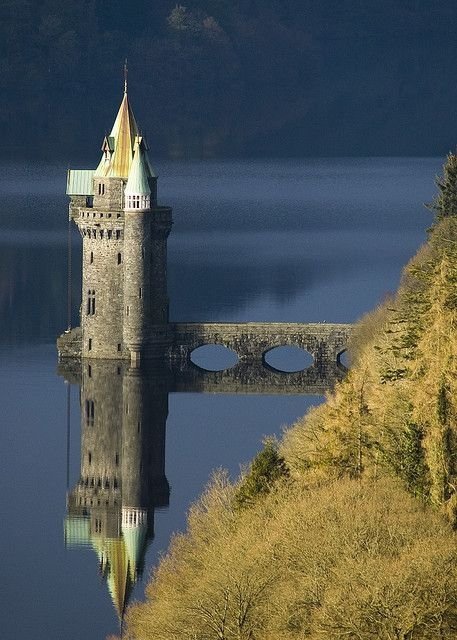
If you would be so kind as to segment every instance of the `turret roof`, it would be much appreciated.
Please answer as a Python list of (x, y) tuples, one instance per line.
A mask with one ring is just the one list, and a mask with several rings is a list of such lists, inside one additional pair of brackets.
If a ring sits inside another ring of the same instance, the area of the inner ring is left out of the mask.
[(95, 175), (102, 177), (116, 177), (127, 178), (129, 173), (133, 158), (134, 148), (135, 141), (138, 135), (138, 127), (128, 99), (127, 91), (125, 91), (121, 104), (112, 129), (110, 135), (105, 137), (102, 149), (107, 148), (96, 170)]
[(145, 553), (147, 538), (147, 523), (133, 527), (122, 527), (122, 532), (129, 564), (129, 570), (132, 581), (136, 581), (136, 568), (140, 565)]
[(136, 141), (134, 155), (128, 176), (128, 180), (125, 189), (125, 194), (132, 195), (143, 195), (147, 196), (151, 194), (151, 190), (148, 179), (154, 176), (149, 162), (147, 156), (146, 146), (143, 138), (138, 136)]

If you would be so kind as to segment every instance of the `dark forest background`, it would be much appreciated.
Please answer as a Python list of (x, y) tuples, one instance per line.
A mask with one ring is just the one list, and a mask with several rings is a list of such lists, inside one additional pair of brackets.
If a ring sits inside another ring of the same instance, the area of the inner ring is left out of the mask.
[(124, 58), (129, 59), (129, 94), (140, 124), (148, 138), (152, 153), (174, 157), (356, 155), (441, 155), (457, 143), (457, 3), (422, 0), (185, 0), (181, 6), (173, 0), (0, 0), (0, 153), (3, 158), (36, 157), (66, 160), (91, 156), (112, 122), (122, 95)]

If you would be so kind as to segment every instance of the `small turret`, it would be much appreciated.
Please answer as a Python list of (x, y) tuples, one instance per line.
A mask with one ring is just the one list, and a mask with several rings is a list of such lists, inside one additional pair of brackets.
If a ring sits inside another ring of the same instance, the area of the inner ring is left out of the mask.
[(131, 165), (127, 183), (125, 189), (125, 211), (142, 210), (149, 210), (156, 205), (156, 187), (157, 179), (148, 160), (147, 153), (147, 146), (142, 136), (137, 136), (136, 141), (133, 160)]

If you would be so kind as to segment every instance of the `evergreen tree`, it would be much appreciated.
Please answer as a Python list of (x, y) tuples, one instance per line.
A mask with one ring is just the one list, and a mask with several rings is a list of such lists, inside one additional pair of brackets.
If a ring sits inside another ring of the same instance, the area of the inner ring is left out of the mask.
[(438, 186), (439, 192), (430, 206), (431, 210), (435, 211), (437, 221), (445, 217), (457, 215), (457, 155), (450, 152), (447, 157), (446, 163), (443, 166), (443, 177), (436, 177), (436, 185)]

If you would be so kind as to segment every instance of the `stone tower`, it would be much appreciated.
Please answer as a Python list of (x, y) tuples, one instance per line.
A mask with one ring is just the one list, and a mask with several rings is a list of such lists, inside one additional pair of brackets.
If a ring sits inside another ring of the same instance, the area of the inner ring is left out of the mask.
[(83, 241), (81, 325), (81, 354), (83, 358), (128, 359), (138, 365), (141, 359), (161, 355), (169, 342), (168, 322), (167, 267), (167, 239), (172, 223), (172, 208), (157, 205), (157, 180), (148, 158), (146, 141), (140, 133), (128, 99), (127, 86), (110, 135), (105, 136), (102, 145), (102, 157), (96, 170), (68, 170), (67, 193), (70, 197), (70, 216), (79, 228)]

